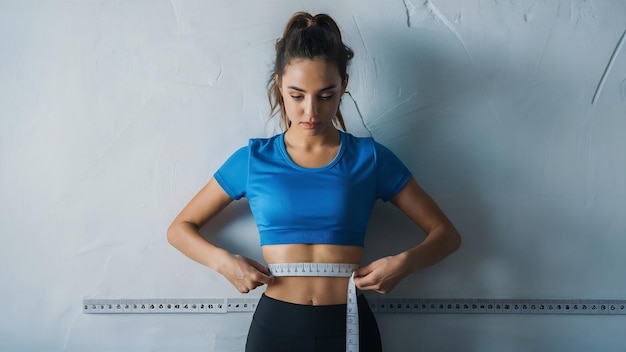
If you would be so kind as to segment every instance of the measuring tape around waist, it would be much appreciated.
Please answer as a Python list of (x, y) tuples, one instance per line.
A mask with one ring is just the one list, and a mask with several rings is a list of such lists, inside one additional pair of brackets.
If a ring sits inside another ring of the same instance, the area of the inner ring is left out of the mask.
[(359, 352), (359, 329), (358, 308), (353, 271), (359, 266), (355, 264), (321, 263), (280, 263), (278, 264), (269, 264), (268, 268), (273, 276), (297, 276), (320, 277), (349, 277), (347, 296), (346, 336), (346, 352)]

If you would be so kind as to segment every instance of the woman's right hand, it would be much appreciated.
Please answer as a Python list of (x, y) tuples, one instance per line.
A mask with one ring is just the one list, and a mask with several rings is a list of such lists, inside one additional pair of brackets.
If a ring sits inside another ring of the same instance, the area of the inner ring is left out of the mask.
[(218, 270), (218, 272), (222, 275), (241, 293), (247, 293), (262, 285), (272, 283), (274, 278), (266, 267), (254, 260), (240, 255), (230, 255), (228, 260), (224, 262)]

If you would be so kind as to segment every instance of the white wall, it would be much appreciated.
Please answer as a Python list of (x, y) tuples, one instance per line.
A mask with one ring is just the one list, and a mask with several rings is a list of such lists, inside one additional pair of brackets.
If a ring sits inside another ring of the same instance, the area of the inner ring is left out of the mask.
[[(626, 45), (618, 45), (626, 29), (626, 2), (619, 0), (521, 1), (440, 0), (350, 1), (21, 1), (1, 0), (0, 11), (0, 351), (242, 351), (251, 315), (83, 315), (82, 298), (239, 297), (222, 277), (188, 260), (166, 243), (165, 230), (175, 215), (231, 152), (251, 137), (272, 135), (276, 121), (268, 122), (264, 84), (272, 61), (273, 45), (289, 15), (297, 10), (331, 13), (340, 24), (356, 55), (351, 69), (350, 89), (363, 117), (365, 128), (351, 99), (342, 103), (350, 132), (373, 136), (396, 152), (455, 222), (464, 236), (463, 249), (439, 265), (409, 277), (390, 297), (621, 299), (625, 298), (626, 235)], [(387, 351), (618, 351), (626, 345), (624, 316), (414, 315), (378, 315)], [(381, 204), (376, 209), (368, 237), (367, 259), (391, 254), (422, 238), (392, 206)], [(234, 251), (260, 258), (255, 227), (244, 202), (231, 206), (210, 228), (219, 232), (214, 240)]]

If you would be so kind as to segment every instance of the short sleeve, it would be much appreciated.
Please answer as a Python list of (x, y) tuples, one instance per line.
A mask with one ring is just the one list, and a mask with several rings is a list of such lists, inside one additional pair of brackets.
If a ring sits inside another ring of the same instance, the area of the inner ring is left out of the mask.
[(394, 197), (406, 184), (412, 176), (411, 172), (408, 169), (396, 155), (390, 150), (377, 142), (374, 142), (376, 163), (376, 186), (377, 198), (381, 198), (385, 202)]
[(248, 176), (249, 154), (249, 147), (246, 146), (241, 148), (231, 155), (221, 167), (215, 172), (214, 177), (216, 180), (224, 190), (231, 198), (236, 200), (246, 196), (246, 188)]

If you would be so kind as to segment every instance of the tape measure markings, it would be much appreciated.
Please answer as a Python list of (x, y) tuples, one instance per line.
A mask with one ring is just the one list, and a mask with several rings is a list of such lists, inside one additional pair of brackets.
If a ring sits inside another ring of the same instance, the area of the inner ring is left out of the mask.
[(355, 264), (320, 263), (280, 263), (278, 264), (269, 264), (268, 267), (273, 276), (309, 276), (313, 277), (317, 276), (336, 277), (349, 277), (356, 268), (359, 266)]
[[(134, 313), (138, 314), (143, 313), (227, 313), (227, 299), (219, 298), (204, 298), (202, 299), (83, 299), (83, 306), (84, 313), (102, 313), (106, 314), (117, 313)], [(248, 299), (257, 303), (259, 299)], [(228, 299), (229, 302), (233, 299)]]
[(331, 263), (280, 263), (276, 264), (269, 264), (268, 268), (272, 275), (277, 276), (336, 277), (349, 277), (347, 293), (346, 316), (346, 352), (359, 352), (359, 346), (358, 304), (357, 303), (356, 290), (353, 271), (359, 266), (355, 264)]
[(379, 313), (439, 314), (535, 314), (608, 315), (626, 315), (626, 300), (577, 300), (539, 299), (526, 300), (512, 299), (380, 299), (371, 301), (371, 307), (374, 312)]
[[(626, 315), (626, 300), (546, 299), (433, 299), (407, 298), (384, 298), (374, 299), (368, 298), (372, 312), (379, 314), (531, 314), (600, 315)], [(149, 299), (103, 299), (85, 298), (83, 302), (83, 314), (133, 314), (156, 313), (193, 313), (191, 314), (254, 312), (260, 298), (179, 298), (161, 299), (157, 298)]]
[(346, 329), (346, 344), (347, 352), (359, 352), (359, 328), (358, 305), (356, 294), (356, 287), (354, 281), (354, 273), (352, 273), (349, 279), (347, 298), (347, 306)]

